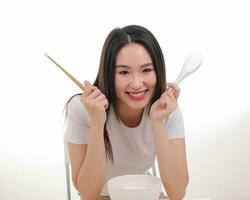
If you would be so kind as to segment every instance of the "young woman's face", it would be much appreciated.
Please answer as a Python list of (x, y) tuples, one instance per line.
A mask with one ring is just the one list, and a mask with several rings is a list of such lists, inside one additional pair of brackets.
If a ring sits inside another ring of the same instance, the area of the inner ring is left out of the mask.
[(154, 94), (156, 82), (156, 75), (152, 61), (151, 57), (147, 51), (142, 45), (135, 43), (129, 43), (122, 48), (117, 54), (115, 74), (115, 86), (116, 94), (118, 98), (117, 100), (118, 106), (122, 106), (125, 108), (138, 110), (143, 108), (149, 103), (152, 98)]

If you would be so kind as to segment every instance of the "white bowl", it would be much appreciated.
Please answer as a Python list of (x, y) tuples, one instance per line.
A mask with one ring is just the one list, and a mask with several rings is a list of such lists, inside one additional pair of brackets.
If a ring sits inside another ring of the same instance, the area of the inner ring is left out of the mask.
[(110, 179), (107, 183), (108, 191), (109, 195), (112, 200), (158, 200), (161, 192), (161, 184), (162, 186), (161, 180), (157, 177), (149, 175), (123, 175), (125, 176), (120, 176)]

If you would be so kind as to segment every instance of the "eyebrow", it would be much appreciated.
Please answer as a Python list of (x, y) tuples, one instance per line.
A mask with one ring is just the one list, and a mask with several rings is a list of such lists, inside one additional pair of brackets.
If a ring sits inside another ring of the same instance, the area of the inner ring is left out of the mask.
[[(140, 66), (140, 68), (143, 68), (148, 66), (153, 65), (150, 61), (149, 63), (146, 63)], [(132, 68), (130, 66), (124, 65), (116, 65), (116, 68), (121, 68), (119, 67), (124, 68)]]

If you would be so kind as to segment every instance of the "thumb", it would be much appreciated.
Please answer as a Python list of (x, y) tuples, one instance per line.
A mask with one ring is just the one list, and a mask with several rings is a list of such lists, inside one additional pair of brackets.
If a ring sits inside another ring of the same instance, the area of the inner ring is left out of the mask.
[(91, 93), (92, 89), (91, 91), (91, 85), (89, 81), (85, 80), (84, 82), (85, 86), (84, 95), (87, 96)]
[(91, 86), (90, 82), (86, 80), (85, 79), (84, 84), (87, 86)]

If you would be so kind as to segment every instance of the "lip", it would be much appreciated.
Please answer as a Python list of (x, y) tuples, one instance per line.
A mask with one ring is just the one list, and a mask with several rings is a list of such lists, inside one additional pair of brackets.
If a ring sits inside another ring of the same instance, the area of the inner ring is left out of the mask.
[[(143, 95), (139, 96), (132, 96), (128, 94), (131, 92), (126, 92), (126, 93), (130, 99), (136, 101), (140, 101), (144, 99), (145, 98), (148, 91), (148, 89), (143, 91), (138, 92), (136, 93), (145, 92)], [(131, 93), (133, 93), (132, 91)]]

